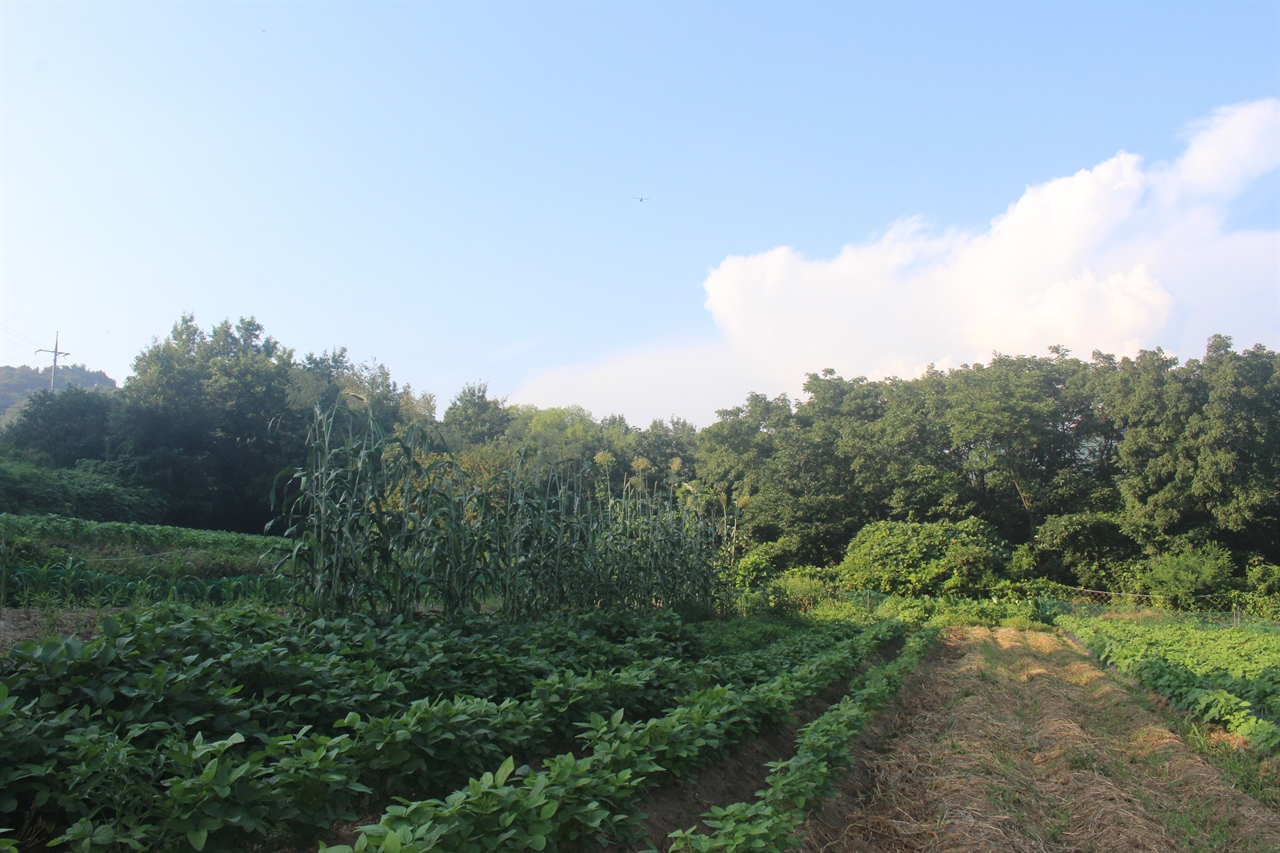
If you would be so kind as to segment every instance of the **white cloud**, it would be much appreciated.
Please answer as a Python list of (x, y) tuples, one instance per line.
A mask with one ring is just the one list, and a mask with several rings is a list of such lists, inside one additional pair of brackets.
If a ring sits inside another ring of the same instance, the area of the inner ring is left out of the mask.
[(535, 374), (513, 398), (542, 405), (578, 402), (597, 412), (624, 412), (636, 421), (677, 413), (705, 426), (715, 409), (739, 404), (749, 391), (797, 393), (805, 373), (831, 366), (846, 376), (916, 375), (930, 362), (944, 367), (988, 359), (993, 351), (1034, 354), (1058, 343), (1085, 357), (1094, 349), (1129, 355), (1158, 344), (1185, 357), (1199, 355), (1210, 333), (1234, 334), (1237, 344), (1280, 346), (1280, 231), (1232, 231), (1224, 225), (1231, 201), (1280, 164), (1280, 100), (1268, 99), (1221, 109), (1189, 127), (1185, 152), (1175, 162), (1145, 167), (1141, 156), (1123, 152), (1091, 169), (1031, 187), (982, 233), (931, 230), (915, 218), (896, 223), (876, 242), (848, 246), (834, 259), (809, 260), (787, 247), (725, 259), (705, 280), (706, 306), (721, 333), (717, 340), (655, 345), (588, 364)]

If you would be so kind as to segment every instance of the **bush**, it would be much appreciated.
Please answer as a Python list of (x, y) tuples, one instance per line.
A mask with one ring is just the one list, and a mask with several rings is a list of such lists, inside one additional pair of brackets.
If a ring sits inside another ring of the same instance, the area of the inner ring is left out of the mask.
[(51, 469), (9, 460), (0, 461), (0, 512), (18, 515), (44, 514), (48, 513), (89, 519), (94, 521), (151, 522), (159, 519), (164, 510), (163, 499), (150, 489), (122, 484), (120, 480), (98, 466), (87, 465), (77, 469)]
[(1262, 596), (1275, 596), (1280, 595), (1280, 566), (1269, 564), (1259, 558), (1250, 561), (1246, 571), (1246, 578), (1250, 593)]
[(837, 595), (834, 570), (811, 567), (803, 567), (785, 571), (763, 586), (738, 590), (732, 609), (739, 615), (747, 617), (768, 615), (785, 616), (799, 612), (809, 612)]
[(775, 608), (795, 609), (804, 612), (813, 609), (824, 600), (832, 598), (835, 592), (835, 579), (833, 570), (814, 567), (803, 567), (785, 571), (770, 584), (769, 591), (773, 599)]
[(1023, 631), (1038, 631), (1049, 632), (1053, 631), (1053, 627), (1043, 622), (1024, 615), (1016, 615), (1004, 618), (1000, 622), (1000, 627), (1008, 628)]
[(1124, 533), (1117, 517), (1104, 513), (1079, 513), (1047, 517), (1037, 531), (1034, 542), (1035, 573), (1061, 583), (1105, 590), (1118, 590), (1126, 588), (1130, 568), (1140, 555), (1139, 544)]
[(1173, 548), (1146, 561), (1145, 570), (1141, 576), (1144, 587), (1165, 605), (1181, 609), (1195, 609), (1197, 596), (1222, 591), (1232, 575), (1234, 567), (1230, 553), (1217, 543), (1194, 545), (1184, 541), (1176, 544)]
[(767, 587), (771, 581), (792, 565), (800, 546), (799, 536), (787, 535), (776, 541), (758, 544), (751, 548), (739, 561), (733, 572), (733, 584), (743, 589)]
[(977, 518), (970, 518), (957, 523), (946, 521), (930, 523), (898, 522), (878, 522), (864, 527), (850, 543), (845, 559), (836, 569), (840, 584), (845, 590), (868, 589), (889, 594), (911, 596), (944, 594), (976, 597), (1005, 578), (1010, 557), (1008, 547), (989, 523)]

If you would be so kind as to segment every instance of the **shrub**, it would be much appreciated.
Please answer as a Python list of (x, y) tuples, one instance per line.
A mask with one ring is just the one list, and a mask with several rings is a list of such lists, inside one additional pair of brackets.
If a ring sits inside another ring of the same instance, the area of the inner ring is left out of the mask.
[(73, 469), (53, 469), (3, 459), (0, 463), (0, 512), (24, 515), (52, 513), (100, 521), (147, 522), (157, 520), (164, 511), (163, 500), (152, 490), (127, 484), (101, 465), (89, 464)]
[(734, 585), (745, 589), (763, 587), (767, 587), (770, 581), (782, 573), (791, 565), (800, 546), (799, 537), (791, 535), (781, 537), (778, 541), (756, 544), (739, 561), (733, 572)]
[(1047, 517), (1037, 531), (1033, 547), (1037, 574), (1068, 585), (1077, 584), (1095, 589), (1118, 590), (1125, 587), (1128, 571), (1140, 555), (1139, 544), (1125, 534), (1116, 516), (1104, 513), (1077, 513)]
[(1194, 609), (1196, 596), (1221, 590), (1231, 577), (1234, 568), (1230, 553), (1217, 543), (1194, 545), (1184, 541), (1176, 544), (1172, 549), (1149, 559), (1142, 575), (1143, 586), (1167, 606), (1183, 609)]
[(1010, 556), (1007, 546), (989, 523), (977, 518), (970, 518), (960, 522), (943, 521), (930, 523), (898, 522), (878, 522), (864, 527), (850, 543), (845, 559), (836, 569), (844, 589), (869, 589), (889, 594), (914, 596), (943, 594), (974, 596), (993, 586), (1006, 575)]
[(775, 608), (780, 607), (798, 610), (802, 612), (811, 610), (824, 600), (833, 597), (834, 578), (832, 570), (825, 570), (815, 567), (802, 567), (788, 570), (777, 577), (769, 586), (769, 591), (775, 603)]

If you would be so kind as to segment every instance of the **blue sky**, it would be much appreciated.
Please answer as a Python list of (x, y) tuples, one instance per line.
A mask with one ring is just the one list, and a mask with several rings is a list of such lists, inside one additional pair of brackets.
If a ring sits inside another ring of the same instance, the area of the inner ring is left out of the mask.
[(186, 310), (204, 324), (251, 314), (299, 353), (341, 346), (446, 401), (465, 382), (484, 378), (497, 393), (542, 406), (575, 402), (638, 420), (675, 413), (704, 425), (750, 390), (795, 393), (808, 369), (877, 376), (1067, 342), (1078, 352), (1157, 346), (1194, 357), (1210, 331), (1232, 333), (1240, 344), (1280, 345), (1280, 178), (1275, 99), (1280, 93), (1280, 4), (624, 4), (20, 3), (0, 4), (0, 251), (5, 363), (42, 363), (30, 350), (59, 332), (73, 359), (123, 379), (135, 354)]

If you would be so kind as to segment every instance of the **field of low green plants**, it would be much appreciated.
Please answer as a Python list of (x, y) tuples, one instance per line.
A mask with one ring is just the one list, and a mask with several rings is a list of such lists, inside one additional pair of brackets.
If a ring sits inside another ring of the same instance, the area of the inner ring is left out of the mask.
[(20, 516), (0, 514), (0, 605), (29, 606), (40, 601), (99, 606), (121, 606), (167, 600), (217, 605), (252, 596), (260, 600), (288, 600), (290, 587), (281, 570), (287, 569), (288, 542), (282, 538), (129, 523), (97, 522), (58, 516)]
[(1138, 679), (1145, 686), (1165, 696), (1177, 708), (1200, 720), (1216, 723), (1246, 739), (1255, 748), (1271, 751), (1280, 748), (1280, 639), (1280, 628), (1258, 625), (1238, 627), (1212, 624), (1195, 618), (1161, 614), (1136, 615), (1116, 614), (1108, 616), (1082, 617), (1062, 614), (1055, 619), (1057, 626), (1071, 632), (1105, 662)]
[[(298, 618), (254, 605), (203, 613), (177, 604), (105, 616), (97, 639), (30, 640), (12, 650), (0, 666), (0, 820), (29, 845), (51, 843), (79, 851), (150, 850), (242, 851), (314, 844), (336, 825), (384, 813), (361, 829), (357, 848), (383, 850), (557, 849), (567, 844), (628, 840), (638, 832), (637, 808), (648, 790), (687, 778), (733, 743), (787, 723), (795, 707), (838, 680), (853, 677), (852, 694), (804, 730), (795, 758), (776, 768), (766, 798), (719, 814), (716, 835), (679, 836), (684, 849), (734, 849), (743, 833), (782, 840), (846, 756), (850, 739), (923, 652), (931, 635), (900, 619), (869, 614), (857, 606), (831, 607), (804, 618), (688, 622), (673, 613), (600, 612), (517, 623), (479, 616), (434, 619)], [(861, 662), (908, 637), (904, 651), (889, 663), (867, 669)]]

